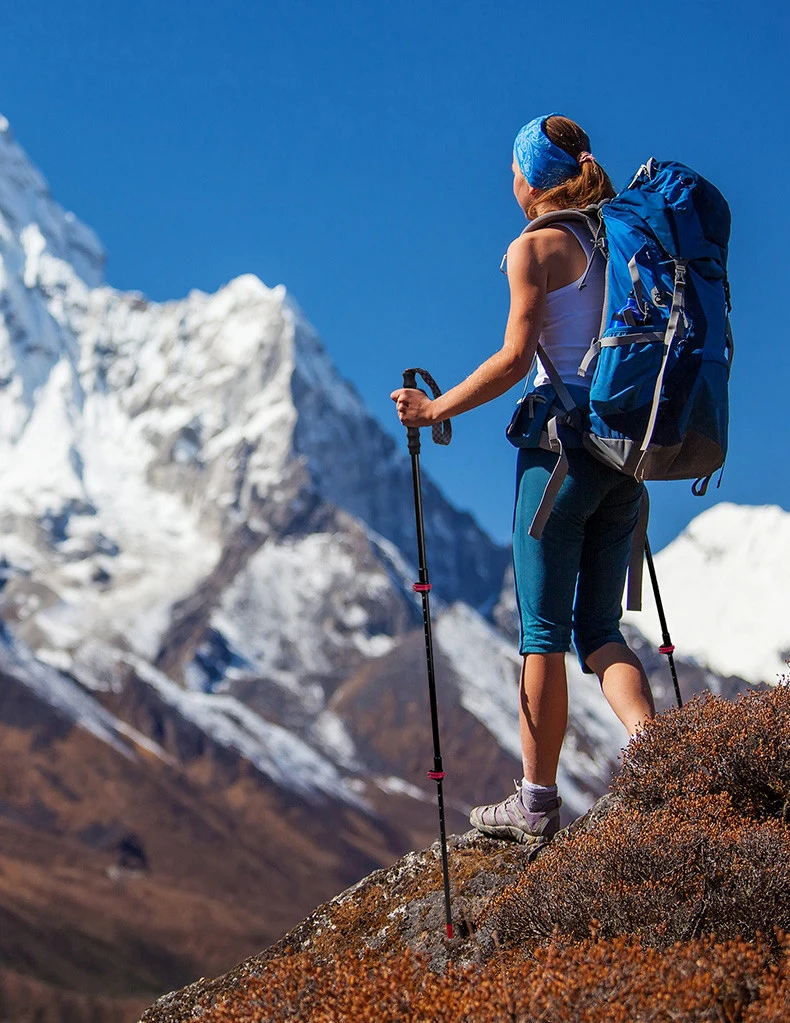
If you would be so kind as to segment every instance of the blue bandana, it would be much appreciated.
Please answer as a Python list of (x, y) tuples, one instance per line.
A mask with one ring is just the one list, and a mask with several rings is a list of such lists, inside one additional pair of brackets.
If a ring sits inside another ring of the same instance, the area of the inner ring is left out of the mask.
[(537, 117), (521, 128), (514, 142), (514, 155), (519, 168), (530, 185), (538, 189), (544, 190), (555, 186), (579, 173), (579, 164), (575, 158), (553, 143), (545, 133), (544, 126), (547, 119), (557, 114), (550, 114)]

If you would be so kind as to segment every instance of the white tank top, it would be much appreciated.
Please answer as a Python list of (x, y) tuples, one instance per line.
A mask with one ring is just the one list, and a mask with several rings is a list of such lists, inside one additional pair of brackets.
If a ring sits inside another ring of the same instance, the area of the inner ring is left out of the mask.
[[(579, 376), (577, 370), (592, 341), (597, 337), (600, 331), (604, 293), (605, 268), (603, 259), (597, 258), (592, 263), (583, 288), (579, 289), (583, 274), (575, 281), (547, 294), (545, 318), (539, 340), (563, 382), (589, 388), (591, 378)], [(589, 260), (593, 246), (592, 240), (584, 227), (570, 221), (561, 225), (571, 231), (579, 242)], [(533, 386), (549, 383), (549, 378), (538, 356), (536, 375)]]

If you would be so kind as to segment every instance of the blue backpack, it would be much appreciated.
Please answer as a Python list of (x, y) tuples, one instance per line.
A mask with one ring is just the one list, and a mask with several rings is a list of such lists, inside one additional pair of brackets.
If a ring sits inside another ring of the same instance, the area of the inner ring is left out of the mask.
[[(601, 328), (577, 371), (581, 377), (592, 373), (589, 397), (577, 404), (540, 345), (537, 349), (554, 391), (548, 398), (535, 392), (521, 398), (507, 436), (517, 446), (538, 446), (556, 452), (560, 457), (529, 532), (539, 539), (568, 466), (562, 443), (570, 429), (581, 435), (584, 447), (605, 464), (641, 480), (692, 479), (694, 494), (704, 494), (712, 474), (723, 466), (727, 447), (728, 381), (734, 346), (728, 320), (730, 301), (726, 270), (731, 211), (720, 192), (700, 175), (680, 163), (650, 160), (617, 197), (582, 211), (566, 210), (548, 213), (530, 222), (527, 232), (554, 222), (581, 221), (589, 228), (594, 244), (590, 259), (605, 258), (607, 265)], [(537, 402), (542, 407), (538, 420), (533, 419)]]

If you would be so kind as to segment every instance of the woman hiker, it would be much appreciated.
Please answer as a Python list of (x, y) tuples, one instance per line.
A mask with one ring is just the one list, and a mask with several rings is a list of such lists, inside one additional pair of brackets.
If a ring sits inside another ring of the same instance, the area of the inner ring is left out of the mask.
[[(565, 449), (570, 466), (539, 541), (527, 533), (558, 456), (538, 448), (521, 448), (518, 453), (513, 549), (522, 656), (519, 708), (523, 777), (515, 792), (498, 804), (473, 808), (469, 819), (475, 828), (486, 835), (532, 844), (548, 840), (560, 829), (556, 772), (567, 723), (568, 701), (565, 656), (572, 638), (584, 672), (596, 674), (608, 703), (631, 736), (655, 713), (645, 670), (620, 633), (621, 598), (644, 485), (599, 462), (580, 445)], [(586, 385), (576, 371), (591, 341), (599, 332), (604, 290), (604, 262), (596, 257), (587, 268), (593, 245), (583, 229), (571, 220), (523, 233), (509, 245), (506, 261), (511, 303), (502, 347), (461, 383), (432, 401), (421, 390), (400, 388), (392, 393), (402, 425), (425, 427), (465, 412), (499, 396), (529, 374), (539, 341), (565, 383), (578, 390)], [(514, 144), (513, 192), (528, 220), (550, 211), (582, 208), (615, 195), (610, 179), (591, 154), (589, 137), (577, 124), (561, 115), (538, 116), (519, 131)], [(534, 388), (549, 384), (547, 372), (538, 358)]]

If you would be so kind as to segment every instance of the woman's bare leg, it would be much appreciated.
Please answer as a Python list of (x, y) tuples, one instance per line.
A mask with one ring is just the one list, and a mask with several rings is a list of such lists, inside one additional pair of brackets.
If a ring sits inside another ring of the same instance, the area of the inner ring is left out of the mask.
[(567, 724), (568, 710), (567, 682), (565, 668), (565, 655), (561, 653), (540, 654), (532, 653), (523, 657), (520, 687), (520, 710), (519, 714), (524, 778), (535, 785), (550, 786), (555, 784), (559, 758)]
[(629, 736), (634, 735), (656, 712), (649, 683), (639, 658), (625, 644), (609, 642), (587, 657), (586, 664), (598, 675), (604, 695), (615, 713), (628, 731)]

